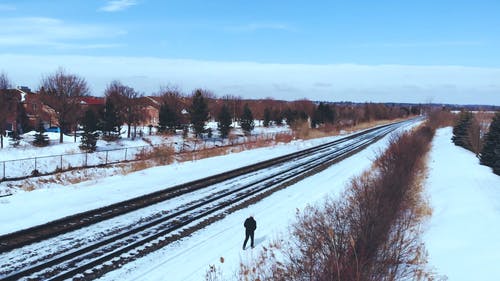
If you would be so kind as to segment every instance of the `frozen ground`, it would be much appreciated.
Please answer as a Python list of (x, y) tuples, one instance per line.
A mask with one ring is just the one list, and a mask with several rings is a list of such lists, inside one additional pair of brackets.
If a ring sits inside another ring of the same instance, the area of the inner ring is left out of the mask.
[[(320, 201), (327, 195), (338, 196), (350, 179), (369, 167), (377, 152), (385, 148), (388, 142), (386, 138), (372, 146), (318, 174), (287, 188), (244, 210), (236, 212), (180, 241), (169, 245), (161, 250), (125, 265), (120, 269), (105, 275), (101, 280), (204, 280), (204, 275), (211, 264), (219, 268), (230, 281), (237, 273), (240, 263), (253, 259), (262, 247), (276, 239), (287, 239), (289, 224), (293, 221), (296, 210)], [(500, 258), (500, 190), (500, 177), (495, 175), (486, 167), (480, 165), (473, 154), (451, 144), (451, 128), (439, 130), (434, 141), (429, 161), (429, 176), (426, 189), (434, 214), (426, 225), (425, 240), (431, 266), (437, 274), (449, 276), (449, 280), (495, 280), (500, 274), (497, 263)], [(301, 149), (333, 139), (327, 138), (310, 141), (302, 141), (191, 162), (179, 163), (163, 167), (158, 167), (130, 174), (97, 179), (68, 186), (53, 184), (32, 192), (18, 192), (12, 196), (0, 198), (0, 233), (5, 233), (76, 212), (114, 202), (179, 183)], [(241, 250), (244, 234), (243, 221), (251, 213), (256, 218), (258, 226), (256, 233), (256, 249)], [(220, 262), (222, 256), (224, 263)]]
[(479, 161), (473, 153), (460, 147), (453, 145), (451, 141), (452, 133), (451, 128), (445, 128), (437, 131), (429, 161), (429, 177), (427, 181), (427, 191), (433, 212), (424, 237), (429, 254), (429, 262), (438, 274), (445, 275), (451, 280), (499, 280), (500, 272), (500, 177), (492, 173), (489, 167), (479, 165)]

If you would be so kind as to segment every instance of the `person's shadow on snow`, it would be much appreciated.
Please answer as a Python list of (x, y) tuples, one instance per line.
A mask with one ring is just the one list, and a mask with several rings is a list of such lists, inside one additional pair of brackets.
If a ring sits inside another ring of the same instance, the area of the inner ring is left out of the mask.
[(261, 237), (257, 237), (254, 242), (254, 248), (258, 245), (262, 243), (262, 242), (266, 240), (267, 235), (265, 235)]

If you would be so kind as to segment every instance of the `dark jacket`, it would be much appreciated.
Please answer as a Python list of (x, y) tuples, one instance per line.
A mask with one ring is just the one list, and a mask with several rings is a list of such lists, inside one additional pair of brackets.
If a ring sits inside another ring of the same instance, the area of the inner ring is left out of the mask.
[(253, 217), (250, 217), (246, 219), (244, 223), (244, 226), (247, 232), (254, 232), (257, 227), (256, 222)]

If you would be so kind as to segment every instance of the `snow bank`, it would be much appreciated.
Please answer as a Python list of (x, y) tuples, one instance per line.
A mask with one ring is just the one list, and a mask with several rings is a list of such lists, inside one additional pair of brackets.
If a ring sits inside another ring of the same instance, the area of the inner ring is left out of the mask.
[(452, 128), (437, 130), (429, 160), (429, 177), (427, 181), (427, 190), (433, 212), (424, 238), (429, 255), (429, 263), (439, 275), (446, 275), (451, 281), (462, 280), (498, 280), (500, 272), (500, 177), (492, 173), (489, 167), (479, 165), (479, 161), (473, 153), (451, 143)]

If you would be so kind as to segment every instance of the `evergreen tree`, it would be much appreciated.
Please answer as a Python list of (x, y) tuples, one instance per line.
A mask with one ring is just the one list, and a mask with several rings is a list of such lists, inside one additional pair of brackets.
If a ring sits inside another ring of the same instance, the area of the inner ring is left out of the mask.
[(308, 115), (304, 111), (294, 110), (287, 108), (284, 112), (283, 114), (287, 121), (288, 126), (289, 125), (291, 125), (295, 122), (301, 120), (303, 121), (308, 119)]
[(253, 115), (248, 105), (249, 104), (245, 104), (242, 115), (240, 119), (241, 127), (245, 134), (250, 134), (250, 133), (254, 128), (254, 120)]
[(114, 102), (110, 99), (106, 99), (105, 108), (103, 113), (102, 124), (101, 123), (102, 130), (105, 136), (110, 137), (118, 137), (118, 135), (120, 131), (121, 122), (116, 108)]
[(321, 124), (329, 123), (333, 123), (335, 118), (335, 111), (328, 105), (321, 102), (320, 103), (316, 108), (313, 114), (312, 120), (311, 121), (311, 125), (313, 128)]
[(193, 96), (192, 104), (190, 110), (191, 123), (193, 126), (194, 131), (197, 137), (201, 137), (204, 130), (205, 123), (208, 119), (209, 116), (208, 111), (208, 106), (206, 101), (201, 90), (198, 89)]
[(37, 127), (37, 132), (34, 137), (35, 137), (33, 144), (34, 145), (38, 147), (43, 147), (48, 145), (49, 143), (48, 137), (45, 133), (45, 130), (42, 122), (40, 122), (38, 128)]
[(483, 148), (480, 155), (480, 160), (481, 164), (494, 168), (495, 164), (500, 161), (500, 113), (496, 113), (490, 125), (488, 133), (485, 135)]
[(286, 123), (289, 125), (290, 125), (296, 121), (297, 113), (290, 109), (291, 108), (286, 108), (284, 112), (283, 113), (284, 118), (286, 119)]
[(279, 110), (275, 110), (274, 112), (273, 110), (273, 120), (277, 126), (278, 126), (282, 125), (283, 121), (283, 115)]
[(265, 127), (269, 127), (271, 120), (271, 111), (270, 109), (266, 107), (264, 110), (263, 122), (263, 126)]
[(324, 106), (323, 103), (320, 103), (315, 109), (313, 113), (313, 116), (311, 122), (311, 127), (314, 128), (321, 124), (324, 124), (323, 107)]
[(159, 113), (159, 128), (161, 132), (171, 131), (175, 131), (175, 129), (179, 124), (180, 126), (179, 118), (176, 113), (175, 109), (171, 109), (169, 105), (165, 103), (161, 105)]
[(222, 138), (227, 138), (231, 129), (231, 123), (232, 117), (229, 108), (225, 103), (222, 107), (220, 112), (218, 116), (218, 129)]
[(97, 116), (93, 110), (88, 109), (85, 113), (82, 121), (83, 131), (84, 131), (82, 136), (81, 141), (80, 149), (84, 151), (90, 152), (94, 152), (97, 148), (96, 143), (97, 143), (98, 135), (96, 131), (97, 129)]
[(471, 112), (466, 111), (462, 111), (459, 115), (456, 123), (453, 129), (453, 135), (452, 140), (455, 145), (463, 147), (469, 150), (472, 150), (472, 145), (468, 135), (470, 135), (469, 130), (472, 124), (474, 116)]
[(308, 115), (305, 111), (300, 111), (299, 114), (299, 118), (304, 121), (308, 120), (309, 116)]
[(15, 147), (19, 146), (20, 142), (20, 141), (22, 138), (17, 130), (16, 130), (14, 131), (13, 131), (10, 137), (10, 141), (11, 146)]

